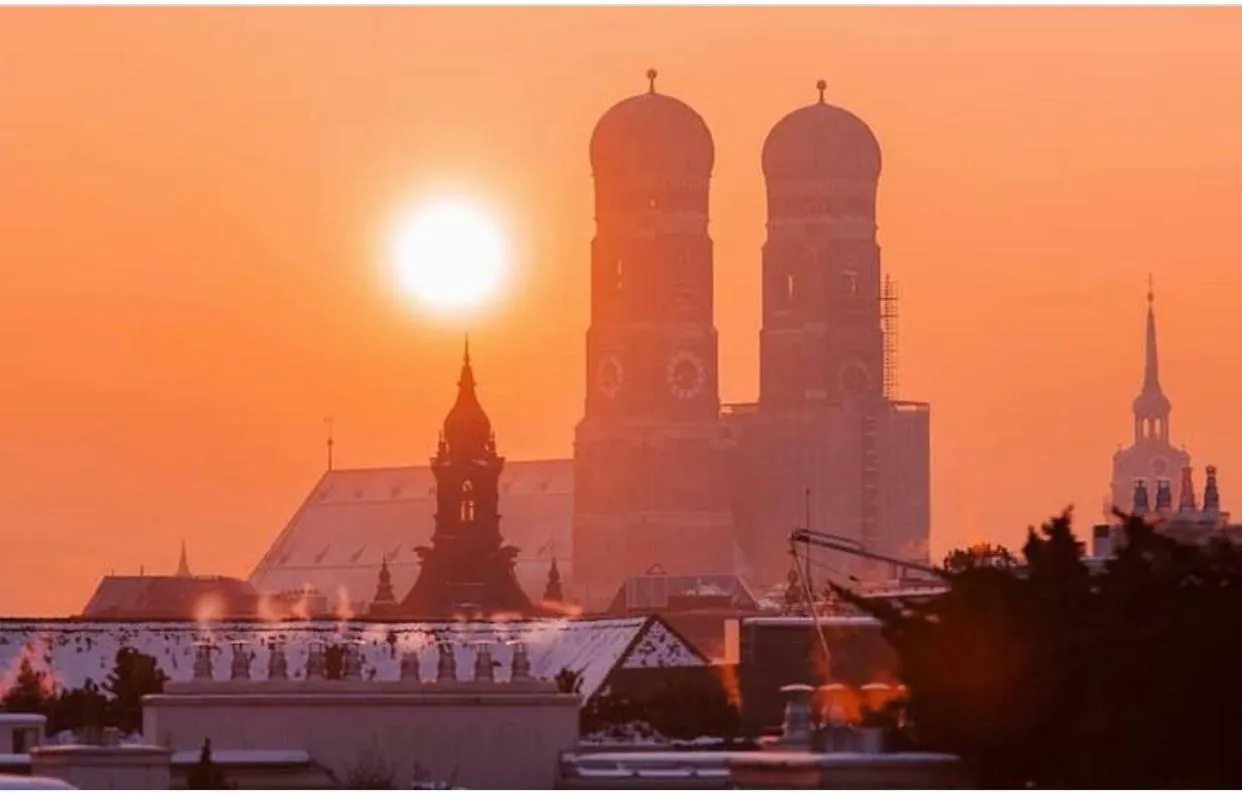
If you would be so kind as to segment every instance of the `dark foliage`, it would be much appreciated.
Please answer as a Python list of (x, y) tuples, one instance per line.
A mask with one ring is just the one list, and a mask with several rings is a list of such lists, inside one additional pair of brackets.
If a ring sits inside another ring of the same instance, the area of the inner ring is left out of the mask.
[(0, 710), (24, 713), (49, 714), (55, 696), (55, 688), (53, 682), (45, 671), (36, 667), (28, 655), (23, 656), (16, 676), (12, 684), (0, 699)]
[(225, 789), (229, 788), (222, 770), (213, 760), (210, 739), (206, 739), (200, 751), (200, 759), (191, 769), (187, 777), (187, 789)]
[(947, 554), (941, 566), (948, 572), (954, 573), (981, 567), (989, 567), (1012, 568), (1017, 566), (1017, 561), (1009, 550), (1003, 546), (989, 543), (981, 543), (965, 548), (954, 550)]
[(1204, 547), (1182, 545), (1161, 535), (1141, 519), (1126, 519), (1124, 547), (1094, 576), (1080, 555), (1068, 513), (1029, 533), (1024, 550), (1026, 568), (967, 564), (950, 573), (948, 592), (907, 609), (861, 599), (841, 588), (841, 596), (877, 616), (899, 657), (910, 692), (908, 712), (917, 746), (959, 754), (972, 766), (984, 787), (1099, 788), (1216, 788), (1242, 785), (1242, 754), (1224, 749), (1242, 740), (1242, 696), (1233, 678), (1242, 666), (1242, 643), (1233, 636), (1242, 621), (1242, 551), (1223, 540)]
[(81, 688), (62, 691), (51, 705), (48, 717), (48, 733), (55, 734), (66, 730), (73, 731), (111, 726), (112, 709), (108, 698), (94, 681), (88, 678)]
[(163, 692), (168, 677), (159, 666), (155, 658), (129, 647), (121, 647), (116, 653), (114, 667), (102, 688), (111, 696), (109, 726), (117, 727), (124, 735), (140, 731), (142, 726), (142, 712), (141, 701), (143, 696)]

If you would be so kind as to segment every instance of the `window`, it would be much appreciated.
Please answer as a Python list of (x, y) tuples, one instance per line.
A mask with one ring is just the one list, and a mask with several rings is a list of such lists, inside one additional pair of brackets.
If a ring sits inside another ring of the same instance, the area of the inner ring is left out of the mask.
[(615, 288), (619, 293), (623, 287), (623, 277), (624, 273), (623, 262), (621, 259), (617, 259), (615, 263)]
[(785, 292), (785, 303), (790, 306), (793, 302), (795, 290), (795, 277), (792, 273), (786, 275)]
[(475, 503), (472, 483), (468, 480), (463, 483), (461, 491), (460, 516), (461, 521), (465, 523), (473, 522), (475, 515)]
[(859, 295), (858, 273), (853, 270), (847, 270), (842, 272), (841, 276), (842, 288), (842, 296), (848, 300), (855, 300)]

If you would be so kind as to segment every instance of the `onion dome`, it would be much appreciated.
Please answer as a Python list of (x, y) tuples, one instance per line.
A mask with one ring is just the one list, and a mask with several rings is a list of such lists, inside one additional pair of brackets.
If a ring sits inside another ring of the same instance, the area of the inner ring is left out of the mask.
[(791, 112), (776, 124), (765, 141), (762, 153), (762, 167), (766, 179), (809, 179), (820, 178), (877, 179), (881, 169), (881, 155), (879, 143), (867, 124), (847, 110), (828, 104), (824, 100), (825, 82), (821, 79), (818, 84), (819, 102)]
[(489, 446), (492, 434), (490, 420), (479, 403), (475, 389), (476, 385), (472, 370), (467, 339), (456, 401), (444, 420), (443, 429), (443, 438), (451, 455), (458, 458), (472, 457), (485, 454)]
[(657, 71), (648, 70), (649, 92), (625, 99), (609, 109), (596, 124), (590, 143), (590, 160), (595, 174), (625, 174), (629, 173), (710, 175), (714, 162), (714, 144), (708, 127), (700, 115), (683, 101), (655, 92)]

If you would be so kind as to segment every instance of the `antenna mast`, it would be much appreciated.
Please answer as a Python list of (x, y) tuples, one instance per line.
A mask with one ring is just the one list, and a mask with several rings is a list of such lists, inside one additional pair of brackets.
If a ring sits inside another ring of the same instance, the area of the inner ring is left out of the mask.
[(883, 340), (883, 364), (882, 385), (884, 398), (891, 401), (896, 399), (898, 390), (898, 368), (897, 364), (898, 344), (898, 290), (896, 282), (886, 272), (883, 283), (881, 297), (881, 325)]
[(334, 427), (334, 420), (330, 417), (323, 419), (327, 429), (326, 449), (327, 453), (327, 470), (332, 472), (333, 468)]

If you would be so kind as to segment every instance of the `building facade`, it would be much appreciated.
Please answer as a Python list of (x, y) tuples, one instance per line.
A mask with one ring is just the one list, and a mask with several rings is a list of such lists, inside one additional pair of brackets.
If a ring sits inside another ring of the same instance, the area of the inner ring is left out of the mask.
[(715, 148), (704, 120), (684, 102), (656, 92), (654, 71), (647, 92), (617, 103), (598, 121), (589, 146), (594, 175), (596, 230), (591, 252), (591, 315), (586, 337), (586, 410), (575, 431), (574, 566), (576, 595), (590, 603), (608, 603), (624, 579), (656, 565), (675, 573), (727, 572), (734, 567), (734, 533), (724, 476), (717, 371), (717, 336), (713, 321), (713, 249), (708, 231), (709, 187)]

